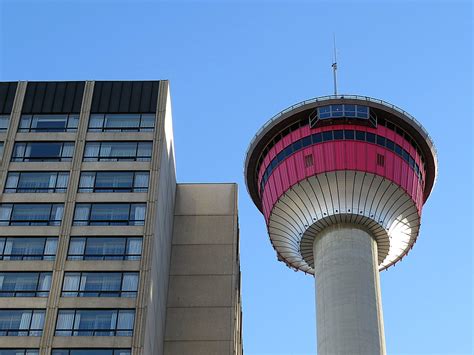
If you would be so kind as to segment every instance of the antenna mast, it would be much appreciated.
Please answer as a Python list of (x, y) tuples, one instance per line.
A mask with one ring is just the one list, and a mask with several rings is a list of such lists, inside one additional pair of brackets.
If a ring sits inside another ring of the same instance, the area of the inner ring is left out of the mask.
[(334, 91), (334, 95), (337, 95), (337, 61), (336, 46), (336, 42), (335, 33), (333, 37), (334, 55), (334, 59), (332, 64), (333, 72)]

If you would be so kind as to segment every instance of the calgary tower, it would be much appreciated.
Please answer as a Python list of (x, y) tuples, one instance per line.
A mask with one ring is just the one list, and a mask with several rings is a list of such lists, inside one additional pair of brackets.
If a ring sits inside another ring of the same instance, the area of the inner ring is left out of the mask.
[(289, 267), (315, 276), (317, 321), (317, 346), (319, 355), (348, 354), (385, 354), (385, 346), (379, 272), (394, 265), (410, 252), (419, 234), (422, 208), (431, 192), (437, 176), (437, 156), (432, 140), (418, 121), (402, 109), (381, 100), (363, 96), (345, 95), (333, 95), (303, 101), (284, 110), (272, 118), (257, 132), (248, 149), (245, 162), (245, 178), (248, 191), (253, 201), (264, 216), (270, 240), (280, 260)]

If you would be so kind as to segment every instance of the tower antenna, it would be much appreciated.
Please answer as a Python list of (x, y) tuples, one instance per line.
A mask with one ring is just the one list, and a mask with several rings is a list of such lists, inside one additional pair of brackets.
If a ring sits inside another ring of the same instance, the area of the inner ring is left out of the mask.
[(337, 95), (337, 63), (336, 38), (334, 33), (333, 37), (334, 55), (332, 66), (333, 70), (333, 74), (334, 90), (334, 95)]

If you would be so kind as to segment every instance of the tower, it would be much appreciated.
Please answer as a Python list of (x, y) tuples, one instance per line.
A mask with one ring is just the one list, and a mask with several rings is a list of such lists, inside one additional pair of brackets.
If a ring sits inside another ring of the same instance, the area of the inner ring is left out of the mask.
[(303, 101), (284, 110), (269, 120), (257, 133), (251, 142), (247, 152), (244, 170), (247, 189), (253, 201), (264, 216), (269, 236), (278, 258), (289, 267), (315, 276), (316, 292), (318, 354), (385, 354), (385, 345), (379, 279), (379, 272), (394, 265), (410, 252), (417, 238), (420, 227), (422, 208), (434, 185), (437, 173), (437, 160), (436, 151), (430, 136), (416, 119), (401, 109), (384, 101), (363, 96), (333, 95)]

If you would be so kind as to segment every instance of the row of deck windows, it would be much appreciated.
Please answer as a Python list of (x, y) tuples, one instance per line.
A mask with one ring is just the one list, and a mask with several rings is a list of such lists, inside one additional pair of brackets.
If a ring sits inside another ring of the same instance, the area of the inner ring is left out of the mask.
[[(74, 236), (70, 238), (67, 260), (140, 260), (142, 249), (142, 237), (111, 237), (107, 236), (101, 237), (76, 237)], [(56, 256), (58, 237), (0, 237), (0, 260), (54, 260)]]
[[(130, 132), (153, 131), (155, 124), (155, 114), (91, 114), (89, 120), (88, 130), (92, 132)], [(77, 131), (80, 116), (77, 114), (38, 114), (34, 115), (21, 115), (18, 132), (72, 132)], [(8, 129), (10, 119), (10, 115), (0, 115), (0, 132)]]

